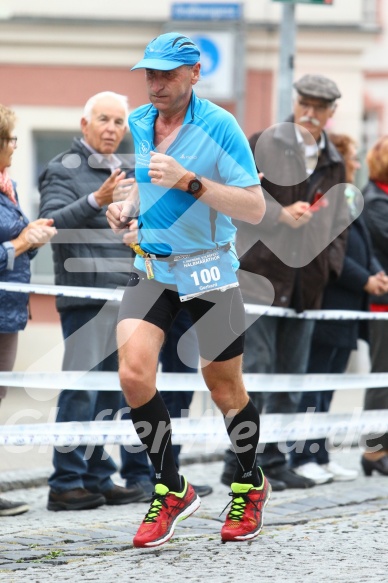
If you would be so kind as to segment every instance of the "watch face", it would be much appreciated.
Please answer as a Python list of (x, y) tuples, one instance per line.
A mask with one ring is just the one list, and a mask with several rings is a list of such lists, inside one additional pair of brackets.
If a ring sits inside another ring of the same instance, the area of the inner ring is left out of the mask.
[(202, 183), (197, 179), (194, 179), (190, 181), (188, 187), (188, 192), (195, 194), (199, 192), (200, 191), (202, 187)]

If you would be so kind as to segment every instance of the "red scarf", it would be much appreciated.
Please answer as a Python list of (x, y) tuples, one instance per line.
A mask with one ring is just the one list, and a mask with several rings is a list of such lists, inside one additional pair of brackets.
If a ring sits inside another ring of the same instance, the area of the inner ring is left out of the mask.
[(12, 203), (16, 205), (17, 203), (15, 193), (12, 182), (10, 178), (6, 169), (2, 172), (0, 172), (0, 191), (4, 193), (9, 199)]
[[(384, 304), (371, 304), (370, 307), (370, 311), (375, 312), (388, 312), (388, 305)], [(388, 195), (388, 184), (386, 183), (381, 182), (377, 181), (374, 181), (377, 187), (384, 192), (384, 193)]]
[(381, 182), (377, 181), (374, 181), (377, 187), (388, 195), (388, 184), (386, 183)]

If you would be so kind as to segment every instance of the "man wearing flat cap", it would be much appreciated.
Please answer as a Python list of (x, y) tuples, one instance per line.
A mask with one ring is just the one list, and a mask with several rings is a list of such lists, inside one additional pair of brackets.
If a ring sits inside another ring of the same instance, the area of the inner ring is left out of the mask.
[(135, 194), (139, 195), (139, 236), (135, 266), (122, 301), (117, 332), (120, 357), (120, 379), (136, 431), (154, 467), (157, 481), (153, 502), (134, 538), (134, 547), (155, 547), (170, 539), (178, 522), (192, 514), (200, 505), (197, 492), (176, 469), (171, 442), (171, 424), (167, 409), (155, 386), (159, 353), (171, 324), (184, 305), (195, 325), (201, 358), (202, 373), (213, 399), (225, 418), (226, 428), (238, 461), (235, 474), (231, 480), (232, 498), (231, 507), (221, 531), (222, 541), (253, 540), (262, 528), (264, 507), (269, 498), (271, 486), (256, 463), (256, 453), (259, 437), (259, 416), (245, 389), (242, 376), (242, 359), (245, 325), (244, 308), (236, 274), (238, 262), (234, 244), (236, 230), (232, 218), (256, 224), (263, 218), (265, 206), (253, 157), (248, 142), (234, 117), (223, 109), (196, 96), (193, 87), (198, 82), (201, 67), (199, 49), (191, 39), (179, 33), (166, 33), (148, 43), (143, 59), (133, 68), (143, 68), (150, 102), (131, 113), (129, 122), (135, 146), (137, 186), (133, 188), (126, 202), (109, 205), (107, 215), (109, 223), (115, 231), (125, 230), (136, 207)]
[[(345, 172), (343, 160), (324, 131), (325, 125), (335, 112), (337, 100), (341, 95), (335, 83), (322, 75), (305, 75), (294, 84), (295, 96), (292, 115), (285, 123), (277, 124), (263, 132), (254, 134), (250, 140), (258, 171), (263, 174), (262, 186), (266, 201), (266, 215), (259, 226), (240, 224), (237, 235), (237, 248), (240, 258), (240, 284), (245, 302), (263, 304), (270, 302), (252, 282), (251, 273), (266, 277), (274, 288), (274, 306), (294, 309), (298, 312), (320, 308), (325, 285), (340, 274), (345, 253), (346, 229), (349, 219), (341, 184), (345, 182)], [(244, 355), (244, 373), (302, 374), (306, 372), (314, 320), (262, 316), (247, 328)], [(262, 466), (274, 489), (305, 488), (315, 485), (312, 480), (298, 474), (288, 467), (285, 453), (277, 444), (269, 442), (258, 456), (258, 463)], [(300, 398), (299, 392), (274, 393), (255, 393), (250, 396), (259, 409), (271, 413), (296, 413)], [(234, 458), (227, 452), (221, 482), (226, 483), (234, 467)]]
[(294, 87), (300, 95), (318, 99), (329, 102), (333, 102), (341, 97), (341, 95), (335, 82), (321, 75), (315, 75), (307, 74), (294, 83)]

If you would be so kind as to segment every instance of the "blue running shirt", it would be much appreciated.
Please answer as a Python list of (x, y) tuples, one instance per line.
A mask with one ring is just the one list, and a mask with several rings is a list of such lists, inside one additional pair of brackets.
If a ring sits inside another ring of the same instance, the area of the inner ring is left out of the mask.
[[(140, 201), (139, 229), (139, 243), (144, 251), (157, 255), (183, 254), (210, 249), (232, 242), (231, 251), (236, 271), (239, 264), (234, 247), (235, 227), (229, 217), (217, 211), (215, 225), (215, 236), (213, 241), (210, 217), (210, 207), (188, 193), (178, 189), (170, 189), (152, 184), (149, 175), (150, 151), (158, 151), (154, 144), (154, 124), (159, 111), (151, 104), (147, 104), (136, 109), (129, 117), (130, 129), (134, 140), (136, 161), (135, 176), (139, 185)], [(247, 140), (235, 118), (227, 111), (207, 100), (198, 98), (193, 91), (184, 122), (176, 138), (165, 153), (174, 158), (189, 171), (219, 183), (243, 188), (254, 185), (260, 184), (253, 156)], [(156, 280), (165, 283), (174, 284), (175, 280), (168, 263), (164, 261), (151, 261)], [(137, 255), (134, 266), (142, 271), (146, 271), (143, 259)]]

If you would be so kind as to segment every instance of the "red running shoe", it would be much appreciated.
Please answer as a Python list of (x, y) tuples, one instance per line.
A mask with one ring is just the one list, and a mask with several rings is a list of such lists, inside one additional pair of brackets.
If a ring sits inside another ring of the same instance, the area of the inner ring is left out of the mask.
[(250, 540), (259, 535), (263, 524), (263, 511), (270, 498), (271, 491), (271, 487), (268, 481), (264, 476), (260, 468), (263, 479), (263, 483), (259, 488), (255, 487), (251, 484), (232, 483), (231, 487), (232, 491), (231, 496), (232, 496), (231, 507), (221, 531), (221, 537), (223, 542), (232, 541), (239, 541)]
[(175, 492), (169, 491), (167, 487), (162, 484), (156, 484), (155, 491), (149, 510), (139, 528), (133, 540), (134, 546), (139, 548), (159, 546), (168, 541), (172, 536), (177, 523), (194, 513), (200, 507), (200, 499), (190, 484), (182, 477), (184, 486), (182, 492)]

